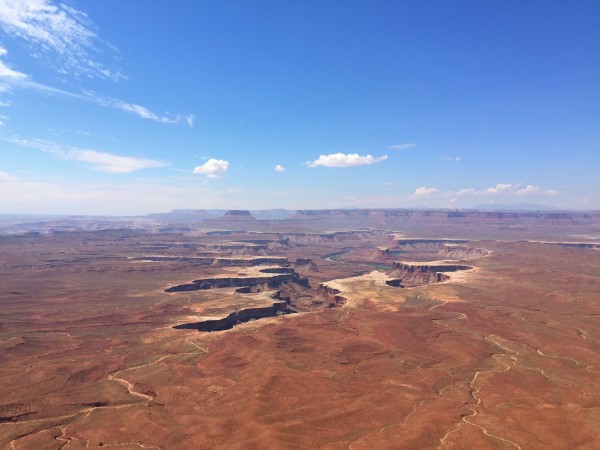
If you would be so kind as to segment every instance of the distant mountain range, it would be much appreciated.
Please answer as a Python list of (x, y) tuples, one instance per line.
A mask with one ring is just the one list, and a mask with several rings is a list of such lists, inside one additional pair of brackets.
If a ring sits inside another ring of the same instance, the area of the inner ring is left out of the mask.
[(469, 209), (487, 211), (555, 211), (558, 209), (550, 205), (536, 204), (524, 203), (506, 204), (502, 204), (490, 203), (488, 204), (477, 205)]
[[(221, 209), (209, 210), (181, 209), (177, 209), (167, 213), (155, 213), (149, 214), (145, 217), (162, 222), (195, 223), (204, 219), (214, 219), (219, 218), (227, 214), (228, 210), (219, 210)], [(294, 215), (295, 210), (275, 209), (267, 210), (250, 210), (249, 212), (255, 219), (270, 220), (277, 220), (289, 218)]]

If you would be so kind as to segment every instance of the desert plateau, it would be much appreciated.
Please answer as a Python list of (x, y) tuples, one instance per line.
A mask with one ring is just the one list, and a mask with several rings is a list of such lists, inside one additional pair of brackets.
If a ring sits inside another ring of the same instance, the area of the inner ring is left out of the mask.
[(592, 449), (600, 447), (600, 216), (596, 213), (529, 213), (509, 214), (363, 210), (299, 212), (287, 219), (255, 219), (250, 213), (230, 212), (220, 218), (182, 224), (147, 219), (140, 227), (125, 221), (114, 223), (112, 229), (94, 230), (83, 220), (66, 230), (51, 221), (15, 231), (11, 221), (0, 238), (0, 400), (0, 446), (10, 449), (115, 448), (180, 449), (199, 448), (446, 449)]

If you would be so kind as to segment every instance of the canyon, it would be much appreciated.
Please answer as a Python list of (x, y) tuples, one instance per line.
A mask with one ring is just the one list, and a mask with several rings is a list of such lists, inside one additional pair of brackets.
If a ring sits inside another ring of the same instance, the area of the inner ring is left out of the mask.
[(507, 212), (376, 210), (331, 210), (260, 214), (239, 210), (220, 213), (180, 211), (133, 220), (56, 219), (5, 223), (0, 247), (0, 447), (13, 449), (62, 448), (347, 448), (594, 449), (600, 445), (600, 214), (596, 212)]

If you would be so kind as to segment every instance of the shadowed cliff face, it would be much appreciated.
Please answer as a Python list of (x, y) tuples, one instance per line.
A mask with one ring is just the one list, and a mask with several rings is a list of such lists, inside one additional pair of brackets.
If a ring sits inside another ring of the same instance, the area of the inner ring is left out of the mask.
[(259, 308), (249, 308), (236, 311), (221, 319), (213, 319), (192, 323), (188, 323), (174, 326), (175, 329), (195, 329), (199, 331), (206, 332), (222, 331), (230, 329), (239, 324), (253, 320), (257, 320), (263, 318), (289, 314), (297, 312), (288, 308), (287, 302), (275, 302), (270, 306)]
[(286, 282), (294, 282), (308, 287), (308, 282), (306, 278), (301, 278), (297, 273), (290, 268), (291, 272), (286, 268), (279, 269), (264, 269), (260, 272), (271, 273), (266, 270), (276, 270), (277, 275), (260, 277), (238, 277), (216, 278), (207, 278), (195, 280), (190, 283), (175, 286), (165, 289), (165, 292), (173, 292), (188, 291), (203, 290), (215, 288), (240, 287), (246, 287), (258, 285), (266, 285), (271, 288), (275, 288)]

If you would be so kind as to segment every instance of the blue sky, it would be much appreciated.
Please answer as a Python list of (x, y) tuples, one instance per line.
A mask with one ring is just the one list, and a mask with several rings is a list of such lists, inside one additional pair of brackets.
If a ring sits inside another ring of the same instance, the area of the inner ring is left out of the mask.
[(139, 214), (182, 208), (305, 209), (359, 207), (426, 207), (463, 208), (487, 204), (544, 204), (567, 209), (600, 209), (600, 3), (596, 1), (250, 1), (116, 1), (0, 0), (0, 213)]

